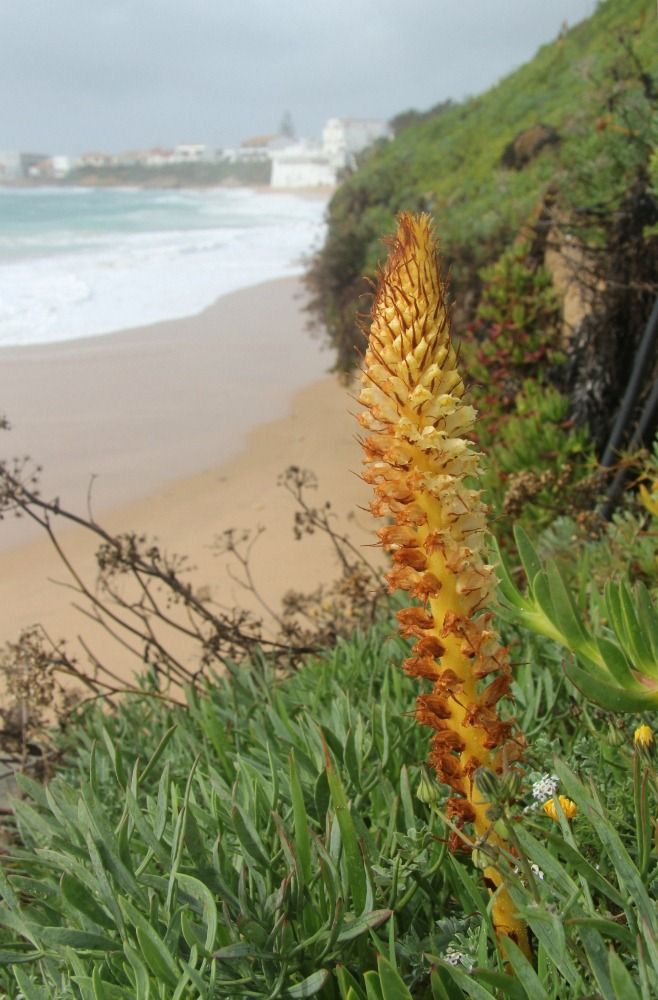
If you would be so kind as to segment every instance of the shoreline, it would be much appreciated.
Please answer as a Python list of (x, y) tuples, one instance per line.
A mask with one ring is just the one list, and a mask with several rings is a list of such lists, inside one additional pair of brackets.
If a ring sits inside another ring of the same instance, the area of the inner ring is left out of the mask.
[[(150, 192), (130, 184), (107, 194), (78, 186), (71, 188), (42, 185), (21, 199), (5, 188), (0, 212), (8, 221), (9, 254), (0, 269), (0, 349), (46, 345), (97, 336), (111, 336), (126, 330), (199, 315), (229, 294), (283, 278), (304, 279), (307, 259), (323, 236), (326, 195), (245, 187)], [(30, 236), (30, 217), (44, 214), (45, 222), (38, 246)], [(71, 217), (70, 231), (63, 221)]]
[[(217, 604), (258, 612), (258, 606), (230, 574), (226, 558), (213, 554), (212, 540), (230, 528), (254, 533), (264, 527), (250, 564), (264, 601), (278, 608), (287, 589), (308, 592), (337, 578), (340, 570), (330, 539), (317, 533), (296, 542), (293, 535), (294, 502), (276, 481), (291, 464), (314, 471), (319, 487), (307, 497), (313, 505), (330, 501), (339, 526), (357, 546), (373, 544), (375, 521), (360, 509), (368, 504), (369, 490), (359, 477), (361, 458), (352, 394), (335, 376), (325, 374), (330, 358), (304, 328), (296, 279), (282, 279), (224, 297), (201, 316), (47, 348), (6, 348), (17, 356), (0, 367), (0, 384), (22, 385), (25, 415), (40, 416), (30, 450), (45, 466), (43, 496), (60, 496), (62, 505), (73, 511), (85, 511), (90, 456), (106, 469), (95, 484), (94, 516), (109, 532), (142, 531), (168, 552), (188, 556), (195, 569), (189, 580), (207, 589)], [(39, 623), (54, 640), (67, 639), (80, 655), (78, 637), (127, 678), (139, 667), (72, 605), (74, 597), (62, 584), (65, 570), (46, 537), (25, 535), (20, 522), (0, 521), (0, 645), (15, 640), (21, 630)], [(95, 581), (94, 541), (85, 530), (68, 527), (59, 534), (73, 563), (91, 585)], [(141, 374), (155, 364), (159, 383), (140, 395), (138, 413), (130, 405), (130, 385), (144, 386)], [(214, 368), (218, 353), (228, 364), (241, 364), (242, 375), (229, 378), (221, 391)], [(4, 455), (26, 450), (17, 447), (13, 431), (4, 436)], [(245, 350), (249, 316), (258, 335)], [(86, 383), (89, 372), (105, 372), (105, 381)], [(39, 391), (48, 393), (48, 406), (34, 407)], [(226, 338), (218, 336), (217, 320), (242, 325), (223, 328)], [(190, 443), (202, 430), (201, 439), (190, 455)], [(136, 422), (148, 423), (146, 436)]]
[[(325, 375), (331, 364), (331, 352), (309, 334), (303, 307), (304, 288), (299, 277), (273, 279), (222, 296), (199, 314), (112, 333), (44, 344), (0, 348), (0, 401), (12, 428), (0, 438), (3, 455), (26, 455), (43, 468), (43, 494), (59, 497), (63, 506), (86, 508), (88, 490), (92, 488), (95, 511), (100, 514), (152, 493), (169, 482), (213, 468), (240, 452), (251, 429), (281, 417), (295, 392)], [(28, 540), (30, 533), (5, 521), (0, 528), (0, 552)]]
[(275, 187), (269, 184), (237, 183), (231, 181), (202, 183), (157, 183), (157, 181), (107, 181), (100, 183), (69, 182), (53, 178), (46, 180), (33, 181), (26, 179), (16, 181), (0, 180), (0, 189), (19, 190), (35, 190), (47, 188), (62, 190), (79, 188), (87, 190), (94, 189), (133, 189), (173, 191), (200, 191), (220, 189), (235, 190), (242, 188), (262, 194), (288, 194), (299, 197), (324, 200), (328, 202), (336, 190), (336, 186), (324, 185), (297, 187)]

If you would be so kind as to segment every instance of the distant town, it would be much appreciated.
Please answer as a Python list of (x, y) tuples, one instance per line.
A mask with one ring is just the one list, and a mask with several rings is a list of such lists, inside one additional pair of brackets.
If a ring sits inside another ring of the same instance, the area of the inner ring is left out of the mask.
[(119, 183), (175, 184), (189, 181), (193, 183), (261, 183), (278, 189), (333, 188), (344, 172), (354, 167), (358, 156), (372, 144), (392, 139), (391, 127), (383, 121), (346, 118), (331, 118), (326, 122), (320, 140), (300, 139), (295, 137), (290, 123), (285, 120), (281, 130), (273, 134), (246, 138), (237, 148), (221, 149), (200, 143), (180, 143), (170, 149), (157, 147), (145, 150), (134, 150), (116, 155), (104, 152), (90, 152), (77, 157), (64, 154), (52, 155), (36, 152), (0, 151), (0, 184), (80, 183), (89, 185)]

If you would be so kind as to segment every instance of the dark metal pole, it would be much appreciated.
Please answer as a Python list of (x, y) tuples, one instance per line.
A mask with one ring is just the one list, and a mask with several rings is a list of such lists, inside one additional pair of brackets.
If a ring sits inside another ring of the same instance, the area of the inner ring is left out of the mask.
[[(629, 452), (643, 443), (648, 443), (647, 439), (650, 433), (655, 430), (658, 419), (658, 377), (654, 382), (652, 390), (644, 405), (640, 419), (629, 444)], [(601, 510), (601, 515), (606, 521), (610, 519), (623, 491), (629, 472), (628, 468), (622, 467), (617, 472), (610, 486), (605, 503)]]
[(645, 378), (651, 370), (653, 362), (653, 357), (658, 337), (658, 297), (657, 297), (642, 337), (635, 359), (631, 375), (609, 439), (600, 463), (603, 468), (609, 468), (617, 460), (619, 450), (623, 442), (626, 430), (636, 405)]

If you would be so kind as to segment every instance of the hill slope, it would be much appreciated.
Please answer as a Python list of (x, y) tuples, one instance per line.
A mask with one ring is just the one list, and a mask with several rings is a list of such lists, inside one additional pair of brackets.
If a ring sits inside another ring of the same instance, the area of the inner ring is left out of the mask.
[[(653, 78), (658, 70), (658, 25), (654, 5), (646, 0), (604, 0), (593, 16), (540, 49), (533, 59), (484, 94), (459, 104), (439, 105), (433, 117), (422, 116), (403, 130), (392, 143), (371, 151), (358, 170), (340, 186), (330, 204), (328, 236), (308, 275), (316, 313), (326, 326), (337, 353), (336, 367), (344, 370), (354, 366), (356, 342), (355, 317), (360, 296), (368, 290), (362, 275), (373, 275), (383, 252), (380, 233), (390, 231), (397, 211), (427, 209), (434, 213), (445, 256), (450, 264), (454, 291), (472, 310), (477, 300), (479, 269), (496, 259), (549, 190), (564, 214), (585, 206), (609, 214), (618, 206), (639, 172), (647, 176), (656, 129), (657, 88)], [(513, 143), (523, 133), (540, 125), (547, 126), (548, 142), (524, 163)]]

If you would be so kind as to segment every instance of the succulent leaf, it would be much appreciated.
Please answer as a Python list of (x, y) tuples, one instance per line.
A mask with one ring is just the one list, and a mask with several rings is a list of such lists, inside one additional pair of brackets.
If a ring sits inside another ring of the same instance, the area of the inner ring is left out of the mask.
[(591, 599), (592, 606), (603, 609), (609, 628), (592, 631), (556, 563), (550, 560), (543, 569), (537, 554), (526, 534), (519, 528), (515, 533), (520, 557), (528, 578), (528, 592), (521, 595), (501, 557), (502, 581), (499, 591), (507, 618), (556, 642), (573, 655), (565, 662), (565, 674), (586, 697), (612, 711), (639, 712), (658, 708), (658, 613), (646, 588), (641, 584), (632, 590), (626, 582), (610, 581), (605, 586), (603, 602), (595, 591)]
[(602, 672), (583, 670), (578, 661), (565, 663), (565, 674), (574, 685), (589, 699), (607, 710), (615, 712), (641, 712), (655, 710), (658, 699), (658, 692), (642, 691), (623, 686), (606, 678)]

